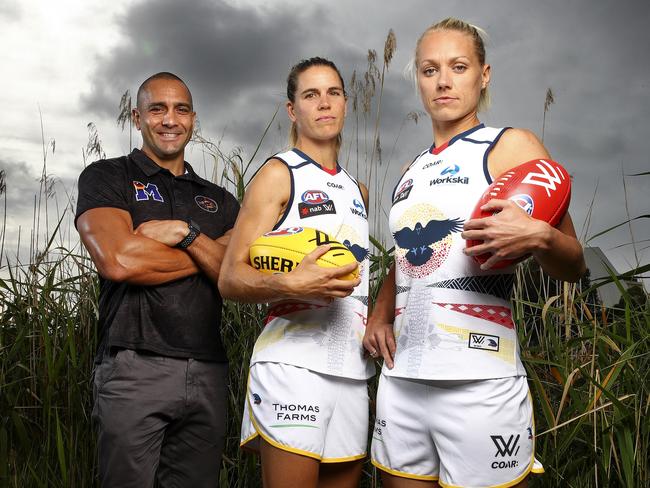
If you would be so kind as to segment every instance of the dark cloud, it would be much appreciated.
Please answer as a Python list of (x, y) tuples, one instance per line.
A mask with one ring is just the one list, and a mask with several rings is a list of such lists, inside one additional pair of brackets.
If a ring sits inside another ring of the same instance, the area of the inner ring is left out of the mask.
[[(283, 100), (283, 82), (289, 67), (300, 59), (323, 51), (313, 27), (327, 28), (328, 19), (316, 8), (305, 7), (297, 10), (238, 8), (225, 3), (202, 0), (191, 2), (178, 2), (171, 0), (148, 0), (133, 7), (118, 21), (125, 41), (107, 56), (98, 58), (91, 92), (82, 98), (85, 108), (111, 116), (116, 115), (118, 99), (126, 89), (135, 90), (141, 81), (154, 72), (166, 70), (174, 72), (186, 80), (194, 95), (200, 112), (216, 119), (220, 112), (244, 106), (248, 112), (252, 107), (263, 104), (259, 113), (271, 109), (278, 100)], [(329, 47), (324, 54), (336, 50)]]
[[(382, 194), (374, 197), (388, 208), (387, 196), (403, 164), (431, 143), (431, 124), (426, 116), (416, 124), (405, 117), (422, 106), (410, 83), (400, 74), (410, 56), (418, 36), (428, 25), (448, 15), (464, 18), (485, 28), (489, 35), (487, 59), (492, 65), (493, 108), (480, 118), (489, 125), (527, 127), (541, 136), (545, 93), (551, 87), (557, 100), (546, 115), (545, 142), (554, 157), (567, 164), (575, 178), (572, 212), (578, 228), (585, 221), (596, 181), (601, 180), (591, 229), (595, 232), (624, 220), (625, 197), (619, 173), (647, 171), (646, 143), (649, 135), (646, 119), (650, 109), (650, 68), (646, 61), (650, 46), (646, 27), (650, 21), (650, 10), (645, 2), (634, 0), (595, 3), (587, 0), (536, 2), (497, 0), (485, 4), (471, 1), (441, 2), (433, 10), (429, 0), (412, 0), (407, 9), (401, 4), (354, 1), (333, 9), (330, 3), (307, 3), (297, 8), (276, 2), (273, 7), (244, 7), (206, 0), (179, 3), (172, 0), (146, 0), (134, 6), (118, 21), (124, 41), (110, 53), (99, 58), (92, 79), (92, 90), (82, 98), (84, 108), (114, 118), (120, 96), (128, 87), (133, 93), (141, 81), (155, 71), (170, 70), (184, 78), (192, 89), (204, 134), (223, 140), (226, 147), (241, 146), (247, 161), (278, 105), (284, 105), (285, 78), (290, 66), (300, 59), (318, 54), (335, 59), (348, 83), (354, 69), (360, 76), (366, 68), (367, 49), (377, 49), (379, 69), (388, 28), (395, 29), (398, 48), (385, 81), (381, 117), (382, 167), (372, 170), (386, 180)], [(288, 124), (282, 106), (253, 167), (285, 145)], [(341, 162), (356, 171), (356, 114), (349, 110)], [(363, 164), (368, 158), (375, 121), (373, 114), (361, 126), (359, 178), (363, 180), (370, 172)], [(647, 177), (630, 180), (632, 208), (647, 214), (647, 203), (637, 203), (640, 190), (647, 194)], [(637, 238), (650, 238), (647, 223)]]
[(21, 6), (17, 0), (4, 0), (0, 5), (0, 21), (5, 19), (10, 21), (19, 22), (23, 16), (23, 10)]
[[(63, 217), (63, 222), (59, 232), (56, 245), (61, 244), (68, 245), (77, 243), (78, 239), (75, 231), (71, 226), (72, 209), (74, 205), (74, 189), (76, 181), (69, 178), (60, 178), (55, 175), (49, 175), (45, 185), (41, 185), (41, 175), (34, 171), (32, 166), (22, 161), (0, 160), (0, 167), (5, 171), (7, 228), (5, 246), (5, 253), (13, 262), (16, 255), (26, 260), (32, 244), (41, 250), (47, 242), (59, 220)], [(5, 205), (5, 195), (1, 196), (0, 201)], [(20, 251), (17, 247), (20, 238)]]

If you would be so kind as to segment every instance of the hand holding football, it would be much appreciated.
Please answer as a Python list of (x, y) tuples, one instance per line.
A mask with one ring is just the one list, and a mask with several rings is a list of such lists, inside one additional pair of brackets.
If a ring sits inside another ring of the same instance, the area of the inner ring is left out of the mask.
[[(526, 212), (532, 218), (544, 221), (553, 226), (557, 225), (568, 209), (571, 192), (571, 182), (569, 174), (559, 163), (544, 159), (536, 159), (518, 166), (506, 172), (494, 181), (487, 189), (477, 203), (471, 215), (471, 219), (478, 219), (492, 216), (495, 213), (486, 211), (481, 208), (492, 199), (511, 200)], [(517, 262), (521, 259), (502, 260), (493, 265), (493, 269), (503, 268)], [(488, 253), (472, 256), (478, 263), (483, 264), (492, 256)], [(467, 239), (467, 249), (480, 244), (482, 240), (472, 239)]]
[[(305, 256), (309, 254), (321, 245), (330, 245), (329, 250), (318, 258), (316, 262), (319, 266), (327, 268), (334, 268), (357, 262), (354, 255), (346, 246), (331, 238), (324, 232), (309, 227), (292, 227), (277, 230), (267, 233), (255, 240), (250, 247), (250, 262), (253, 267), (261, 272), (270, 274), (290, 272), (298, 266)], [(359, 274), (358, 266), (354, 271), (339, 278), (341, 279), (350, 280), (358, 279)]]

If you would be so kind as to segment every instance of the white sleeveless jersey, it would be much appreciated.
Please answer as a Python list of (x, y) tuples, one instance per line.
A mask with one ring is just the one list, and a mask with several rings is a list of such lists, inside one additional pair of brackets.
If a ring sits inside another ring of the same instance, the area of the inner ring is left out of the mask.
[(389, 225), (395, 241), (396, 281), (396, 303), (394, 329), (397, 345), (394, 369), (383, 369), (384, 374), (400, 377), (442, 380), (482, 379), (526, 375), (520, 360), (516, 331), (511, 314), (510, 298), (514, 276), (514, 267), (493, 271), (482, 271), (474, 259), (462, 253), (467, 243), (461, 237), (463, 223), (469, 219), (476, 203), (492, 180), (487, 167), (488, 153), (506, 129), (486, 128), (482, 124), (456, 136), (443, 146), (423, 151), (409, 167), (395, 187)]
[(329, 172), (298, 149), (274, 155), (271, 159), (277, 159), (287, 164), (291, 177), (291, 195), (285, 213), (274, 228), (301, 227), (311, 227), (325, 232), (332, 238), (346, 245), (358, 260), (361, 282), (349, 296), (327, 304), (321, 301), (290, 301), (270, 305), (266, 324), (254, 347), (251, 363), (267, 361), (290, 364), (325, 374), (355, 379), (367, 379), (375, 374), (373, 362), (364, 359), (362, 342), (367, 319), (369, 261), (369, 240), (367, 212), (357, 181), (342, 168), (337, 165), (336, 172)]

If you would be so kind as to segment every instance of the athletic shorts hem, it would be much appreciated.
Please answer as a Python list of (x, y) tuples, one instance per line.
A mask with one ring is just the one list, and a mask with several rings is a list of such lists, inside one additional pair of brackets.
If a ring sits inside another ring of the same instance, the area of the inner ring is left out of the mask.
[(375, 460), (371, 458), (371, 462), (375, 467), (392, 475), (404, 478), (425, 481), (438, 481), (438, 477), (433, 475), (420, 475), (409, 473), (404, 472), (389, 468), (381, 464)]
[[(321, 461), (323, 459), (320, 454), (316, 454), (312, 452), (281, 444), (277, 441), (275, 441), (268, 436), (261, 432), (253, 415), (251, 411), (251, 420), (256, 431), (259, 436), (274, 447), (281, 450), (289, 452), (293, 454), (297, 454)], [(247, 441), (252, 439), (257, 436), (253, 435), (254, 436), (249, 437)]]
[[(527, 469), (527, 470), (518, 477), (511, 481), (505, 483), (494, 485), (487, 486), (486, 488), (508, 488), (518, 484), (525, 480), (528, 475), (532, 473), (536, 474), (540, 474), (544, 472), (542, 467), (541, 473), (538, 469), (533, 469), (532, 466), (533, 462)], [(448, 484), (439, 480), (438, 483), (443, 488), (465, 488), (459, 485), (454, 485)]]
[[(367, 451), (361, 454), (338, 458), (324, 458), (309, 451), (305, 451), (281, 444), (268, 438), (264, 435), (257, 431), (239, 444), (240, 448), (249, 452), (259, 454), (258, 450), (252, 447), (248, 446), (249, 443), (259, 437), (275, 447), (285, 451), (316, 459), (322, 463), (331, 464), (356, 461), (367, 458)], [(257, 427), (253, 419), (253, 425), (257, 430)]]
[(240, 448), (253, 452), (257, 452), (257, 450), (252, 448), (246, 445), (249, 443), (258, 437), (259, 437), (259, 435), (256, 431), (255, 433), (251, 435), (247, 438), (244, 440), (240, 442)]
[(355, 461), (363, 459), (367, 457), (367, 452), (362, 454), (352, 456), (337, 458), (323, 458), (321, 459), (321, 463), (330, 464), (348, 462)]

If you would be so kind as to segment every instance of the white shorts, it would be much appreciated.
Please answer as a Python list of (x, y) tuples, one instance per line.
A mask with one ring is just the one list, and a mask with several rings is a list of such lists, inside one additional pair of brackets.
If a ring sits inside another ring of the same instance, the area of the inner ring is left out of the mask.
[(437, 480), (442, 487), (509, 487), (522, 481), (530, 472), (541, 473), (544, 468), (534, 459), (535, 437), (533, 410), (526, 378), (522, 376), (473, 381), (443, 381), (415, 380), (381, 375), (377, 397), (377, 413), (372, 442), (372, 463), (380, 469), (397, 476), (421, 480)]
[(242, 425), (241, 446), (253, 450), (259, 450), (259, 436), (275, 447), (294, 453), (314, 458), (324, 463), (345, 462), (365, 458), (367, 450), (368, 425), (369, 417), (369, 401), (366, 381), (321, 374), (302, 368), (282, 363), (260, 362), (253, 365), (250, 370)]

